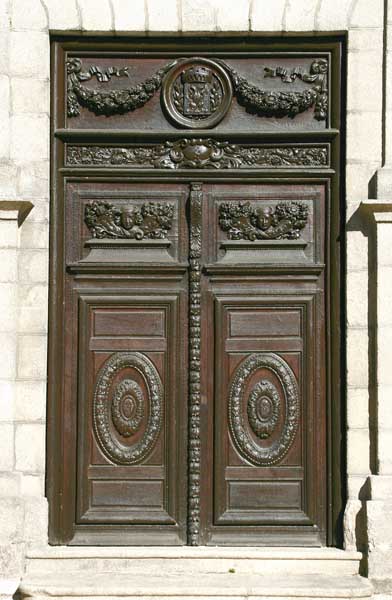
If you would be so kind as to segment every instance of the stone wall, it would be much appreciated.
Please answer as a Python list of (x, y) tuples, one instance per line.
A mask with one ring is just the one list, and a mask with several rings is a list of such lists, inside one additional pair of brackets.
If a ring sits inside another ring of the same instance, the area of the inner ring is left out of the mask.
[[(346, 191), (347, 219), (347, 428), (348, 503), (345, 519), (346, 547), (366, 549), (368, 536), (365, 501), (370, 498), (368, 480), (369, 474), (386, 475), (392, 474), (392, 405), (389, 398), (392, 382), (388, 378), (380, 392), (376, 356), (379, 341), (382, 361), (388, 361), (391, 320), (384, 321), (385, 335), (380, 337), (377, 322), (376, 237), (369, 218), (358, 208), (373, 192), (386, 199), (392, 190), (392, 179), (388, 175), (391, 156), (386, 139), (392, 140), (392, 101), (383, 84), (383, 58), (385, 53), (386, 75), (391, 71), (392, 48), (384, 45), (384, 25), (392, 28), (392, 7), (388, 21), (382, 0), (82, 0), (1, 0), (0, 6), (0, 199), (30, 202), (35, 205), (19, 229), (17, 219), (23, 208), (0, 212), (0, 353), (0, 511), (1, 543), (47, 544), (47, 504), (44, 496), (48, 253), (49, 185), (49, 88), (50, 81), (49, 32), (67, 31), (119, 35), (137, 33), (190, 34), (196, 32), (249, 34), (263, 32), (347, 32), (348, 52)], [(387, 256), (382, 275), (382, 302), (388, 305), (392, 299), (392, 259)], [(383, 97), (388, 130), (383, 132)], [(379, 421), (385, 431), (378, 443)], [(380, 463), (380, 443), (384, 451)], [(383, 229), (381, 236), (392, 234)]]

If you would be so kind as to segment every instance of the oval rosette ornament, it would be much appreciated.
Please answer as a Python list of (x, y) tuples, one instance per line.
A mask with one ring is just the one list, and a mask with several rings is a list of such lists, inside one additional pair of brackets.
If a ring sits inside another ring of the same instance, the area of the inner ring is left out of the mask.
[[(236, 448), (244, 458), (255, 465), (264, 466), (275, 464), (282, 460), (292, 445), (298, 429), (299, 417), (299, 394), (297, 382), (294, 373), (286, 362), (279, 356), (273, 353), (255, 353), (245, 358), (236, 369), (229, 390), (229, 400), (228, 407), (230, 431)], [(253, 375), (261, 369), (269, 371), (278, 379), (282, 391), (280, 395), (275, 385), (265, 379), (257, 383), (253, 388), (245, 403), (245, 396), (247, 385)], [(282, 411), (284, 416), (280, 435), (267, 446), (259, 445), (250, 433), (249, 429), (260, 439), (264, 440), (270, 437), (277, 429)], [(248, 429), (246, 419), (250, 425)]]
[[(114, 463), (127, 465), (137, 463), (145, 459), (152, 450), (157, 440), (162, 426), (163, 404), (163, 386), (158, 372), (151, 360), (139, 352), (118, 352), (109, 357), (102, 366), (98, 374), (93, 401), (93, 421), (95, 434), (100, 447), (105, 455)], [(126, 440), (132, 441), (132, 436), (139, 434), (145, 414), (149, 414), (143, 435), (138, 435), (134, 444), (127, 445), (121, 441), (115, 432)], [(132, 370), (136, 372), (144, 383), (145, 392), (140, 384), (128, 375)], [(121, 372), (128, 373), (123, 379), (118, 379)]]

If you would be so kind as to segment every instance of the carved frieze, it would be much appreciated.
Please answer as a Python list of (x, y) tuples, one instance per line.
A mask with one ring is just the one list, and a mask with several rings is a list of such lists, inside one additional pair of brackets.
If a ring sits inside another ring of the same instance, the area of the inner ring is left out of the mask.
[(329, 149), (327, 145), (279, 146), (259, 146), (232, 144), (226, 141), (219, 141), (211, 139), (185, 138), (173, 141), (168, 141), (162, 144), (133, 146), (97, 146), (67, 145), (67, 164), (71, 166), (133, 166), (138, 168), (185, 169), (247, 169), (267, 167), (271, 168), (288, 167), (325, 167), (329, 165)]
[(219, 226), (226, 233), (228, 238), (234, 240), (247, 240), (251, 241), (262, 240), (299, 239), (301, 230), (306, 226), (308, 218), (308, 205), (302, 202), (280, 202), (274, 206), (270, 206), (263, 203), (239, 202), (224, 202), (219, 205)]
[(207, 128), (215, 126), (223, 119), (230, 107), (234, 95), (238, 101), (249, 113), (264, 117), (293, 117), (312, 108), (314, 109), (314, 118), (321, 121), (326, 120), (328, 115), (328, 60), (321, 58), (312, 61), (308, 70), (296, 68), (290, 71), (282, 66), (276, 68), (264, 67), (264, 78), (278, 77), (286, 85), (298, 79), (307, 84), (308, 88), (294, 91), (265, 89), (254, 84), (221, 59), (213, 60), (195, 57), (186, 59), (182, 58), (169, 63), (157, 71), (144, 81), (127, 88), (107, 90), (88, 87), (85, 82), (95, 78), (100, 85), (104, 85), (114, 77), (121, 78), (129, 78), (128, 68), (113, 66), (103, 70), (98, 66), (91, 66), (85, 70), (79, 58), (69, 58), (67, 62), (67, 108), (68, 117), (77, 117), (80, 113), (80, 106), (84, 107), (98, 115), (111, 115), (127, 113), (143, 106), (162, 88), (162, 105), (169, 116), (178, 126), (193, 128)]
[[(281, 461), (287, 453), (292, 445), (297, 432), (300, 414), (298, 385), (294, 374), (289, 366), (279, 355), (272, 353), (256, 353), (248, 356), (238, 366), (231, 381), (229, 389), (228, 414), (231, 434), (235, 445), (241, 455), (250, 462), (256, 465), (263, 466), (275, 464)], [(266, 390), (265, 381), (262, 389), (253, 389), (249, 398), (245, 397), (247, 386), (251, 377), (261, 370), (269, 372), (279, 380), (282, 390), (280, 394), (273, 384)], [(247, 425), (247, 419), (251, 429), (260, 439), (266, 439), (276, 430), (280, 410), (283, 411), (283, 424), (278, 437), (274, 436), (273, 441), (268, 445), (260, 445), (250, 434)]]
[(89, 229), (93, 238), (104, 239), (102, 238), (117, 239), (133, 239), (137, 240), (148, 239), (162, 239), (166, 237), (167, 233), (171, 229), (174, 212), (174, 208), (173, 204), (150, 202), (145, 203), (140, 206), (116, 206), (110, 203), (101, 201), (94, 201), (85, 205), (85, 213), (84, 217), (85, 223)]
[[(138, 352), (119, 352), (110, 356), (105, 362), (98, 373), (93, 400), (93, 421), (96, 438), (104, 454), (113, 462), (119, 464), (132, 464), (140, 462), (152, 451), (161, 430), (163, 415), (163, 387), (157, 370), (149, 358)], [(140, 429), (145, 412), (148, 417), (143, 435), (133, 444), (129, 445), (122, 442), (121, 437), (125, 439), (131, 438)], [(146, 385), (147, 393), (143, 392), (139, 384), (128, 376), (129, 371), (138, 373)], [(115, 386), (115, 382), (120, 377), (123, 372), (127, 375)], [(119, 435), (113, 435), (112, 424)]]

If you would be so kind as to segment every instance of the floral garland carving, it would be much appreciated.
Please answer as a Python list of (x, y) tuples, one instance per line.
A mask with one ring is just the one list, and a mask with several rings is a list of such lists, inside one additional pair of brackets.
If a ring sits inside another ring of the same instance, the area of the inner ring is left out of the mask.
[[(290, 73), (282, 67), (264, 69), (264, 77), (279, 77), (285, 84), (300, 79), (313, 87), (300, 91), (282, 91), (264, 90), (250, 82), (221, 60), (216, 61), (228, 72), (233, 85), (233, 91), (239, 103), (250, 113), (265, 117), (281, 118), (287, 116), (291, 118), (313, 107), (315, 120), (327, 120), (328, 110), (328, 60), (321, 58), (313, 61), (308, 72), (294, 68)], [(137, 84), (132, 87), (118, 90), (100, 91), (83, 85), (94, 77), (101, 83), (109, 82), (112, 77), (129, 77), (128, 67), (110, 67), (103, 71), (97, 65), (84, 72), (80, 58), (69, 58), (67, 62), (67, 113), (69, 118), (80, 115), (80, 105), (98, 115), (108, 116), (127, 113), (143, 106), (150, 100), (161, 86), (166, 73), (176, 66), (180, 59), (167, 64), (143, 82)]]
[[(234, 443), (241, 455), (247, 460), (255, 465), (264, 466), (275, 464), (281, 461), (291, 447), (298, 429), (300, 409), (299, 404), (299, 394), (297, 382), (294, 374), (290, 367), (279, 355), (272, 353), (256, 353), (250, 355), (243, 360), (237, 368), (232, 379), (229, 391), (229, 397), (228, 408), (230, 429)], [(243, 401), (248, 381), (258, 369), (268, 369), (279, 379), (284, 394), (285, 414), (281, 435), (268, 446), (260, 446), (251, 436), (246, 426)]]
[(134, 166), (144, 168), (178, 169), (185, 168), (196, 169), (231, 169), (269, 167), (275, 168), (282, 167), (324, 167), (329, 165), (329, 153), (327, 145), (319, 146), (274, 146), (269, 147), (232, 144), (226, 141), (219, 141), (211, 139), (185, 138), (173, 141), (167, 141), (161, 144), (126, 147), (112, 146), (88, 146), (68, 145), (67, 150), (67, 164), (74, 166)]
[(197, 183), (191, 184), (190, 201), (191, 216), (190, 221), (190, 247), (189, 251), (190, 259), (189, 287), (190, 297), (190, 321), (189, 342), (190, 362), (189, 385), (189, 440), (188, 495), (188, 529), (189, 543), (194, 546), (199, 544), (200, 522), (200, 468), (201, 450), (200, 427), (201, 389), (200, 387), (201, 369), (201, 264), (202, 240), (202, 185)]
[(247, 240), (251, 241), (260, 240), (299, 239), (301, 230), (306, 226), (308, 217), (308, 204), (294, 201), (290, 202), (282, 202), (273, 207), (260, 203), (257, 207), (249, 202), (224, 202), (219, 205), (219, 224), (221, 229), (226, 232), (229, 239), (236, 240)]
[(150, 202), (142, 204), (140, 207), (130, 206), (126, 206), (118, 207), (107, 202), (94, 201), (85, 205), (85, 222), (93, 237), (100, 239), (106, 238), (115, 239), (134, 239), (139, 240), (146, 239), (162, 239), (166, 237), (167, 232), (171, 229), (174, 212), (174, 205), (168, 204)]
[[(93, 420), (95, 435), (104, 454), (114, 463), (127, 465), (141, 462), (152, 450), (159, 435), (162, 426), (163, 412), (163, 386), (157, 370), (149, 358), (138, 352), (118, 352), (110, 356), (105, 362), (98, 373), (93, 400)], [(149, 404), (147, 427), (143, 436), (134, 444), (130, 446), (122, 444), (112, 433), (110, 423), (113, 418), (113, 410), (116, 415), (116, 407), (113, 408), (118, 390), (112, 391), (113, 382), (118, 374), (125, 369), (135, 369), (147, 383), (148, 397), (143, 400)]]

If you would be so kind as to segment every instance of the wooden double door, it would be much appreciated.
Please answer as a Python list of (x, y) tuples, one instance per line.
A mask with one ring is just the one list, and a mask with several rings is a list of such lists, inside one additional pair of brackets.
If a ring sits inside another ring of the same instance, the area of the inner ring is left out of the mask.
[[(53, 171), (51, 230), (48, 449), (47, 486), (50, 508), (50, 541), (54, 544), (97, 545), (314, 545), (337, 544), (341, 505), (340, 300), (339, 115), (339, 105), (340, 40), (285, 42), (287, 47), (255, 40), (246, 42), (217, 40), (206, 45), (201, 59), (197, 51), (199, 40), (188, 40), (184, 58), (169, 41), (160, 55), (161, 41), (53, 41)], [(132, 76), (145, 83), (129, 88)], [(257, 79), (258, 89), (246, 82)]]

